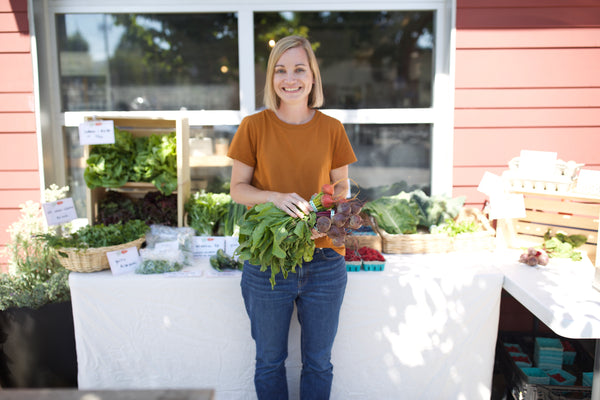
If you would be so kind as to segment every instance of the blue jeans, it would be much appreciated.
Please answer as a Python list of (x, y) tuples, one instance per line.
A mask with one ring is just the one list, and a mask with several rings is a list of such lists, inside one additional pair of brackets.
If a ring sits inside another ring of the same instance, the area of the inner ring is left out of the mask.
[(276, 277), (276, 284), (273, 290), (269, 281), (270, 269), (260, 273), (260, 267), (245, 262), (241, 282), (242, 293), (251, 324), (251, 333), (256, 345), (255, 389), (259, 400), (288, 400), (288, 393), (285, 363), (288, 353), (287, 347), (290, 323), (295, 303), (299, 322), (301, 327), (301, 351), (302, 369), (300, 381), (300, 399), (305, 400), (329, 399), (333, 377), (331, 360), (331, 352), (338, 325), (339, 315), (347, 280), (344, 257), (331, 249), (323, 249), (317, 248), (314, 254), (313, 260), (296, 269), (297, 273), (289, 273), (285, 280), (280, 272)]

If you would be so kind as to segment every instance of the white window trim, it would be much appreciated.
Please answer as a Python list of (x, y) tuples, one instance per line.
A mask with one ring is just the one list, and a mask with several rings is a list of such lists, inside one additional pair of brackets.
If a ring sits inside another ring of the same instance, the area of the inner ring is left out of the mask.
[[(61, 112), (56, 41), (55, 14), (66, 13), (133, 13), (198, 12), (236, 12), (238, 16), (240, 89), (240, 110), (160, 111), (161, 115), (168, 118), (185, 113), (192, 125), (238, 125), (243, 117), (256, 111), (254, 77), (253, 12), (275, 11), (346, 11), (407, 10), (436, 10), (436, 45), (434, 50), (435, 64), (432, 108), (406, 109), (366, 109), (352, 110), (326, 109), (322, 111), (337, 118), (344, 124), (364, 124), (425, 123), (432, 124), (431, 185), (432, 194), (452, 194), (454, 86), (455, 20), (456, 0), (419, 1), (383, 0), (370, 2), (350, 0), (306, 0), (301, 3), (290, 0), (233, 1), (205, 0), (177, 0), (169, 2), (162, 0), (107, 0), (87, 3), (80, 0), (29, 0), (31, 4), (43, 9), (46, 26), (45, 35), (50, 35), (44, 42), (51, 47), (46, 51), (45, 70), (37, 72), (49, 78), (50, 103), (43, 108), (49, 115), (49, 121), (45, 127), (56, 133), (42, 135), (53, 142), (50, 151), (44, 148), (44, 157), (50, 156), (60, 160), (65, 158), (62, 143), (55, 143), (61, 140), (60, 126), (76, 127), (90, 114), (97, 115), (156, 116), (156, 112)], [(53, 171), (54, 182), (66, 181), (65, 171)]]

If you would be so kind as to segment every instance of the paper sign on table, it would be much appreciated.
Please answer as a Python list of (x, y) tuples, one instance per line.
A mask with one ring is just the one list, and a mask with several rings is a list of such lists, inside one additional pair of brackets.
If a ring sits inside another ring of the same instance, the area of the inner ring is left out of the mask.
[(134, 246), (126, 249), (117, 250), (106, 253), (113, 276), (114, 275), (118, 275), (126, 273), (134, 272), (141, 262), (141, 258), (138, 251), (137, 247)]
[(77, 215), (72, 198), (66, 198), (51, 202), (45, 203), (42, 205), (47, 222), (48, 225), (51, 226), (63, 224), (71, 221), (77, 219)]
[(215, 254), (220, 249), (225, 250), (225, 238), (221, 236), (194, 236), (193, 241), (193, 254), (194, 258), (207, 258)]
[(79, 137), (80, 145), (110, 144), (115, 143), (114, 126), (114, 121), (110, 120), (92, 120), (84, 122), (79, 125)]
[(593, 195), (600, 195), (600, 171), (595, 170), (591, 170), (581, 169), (577, 179), (576, 192)]

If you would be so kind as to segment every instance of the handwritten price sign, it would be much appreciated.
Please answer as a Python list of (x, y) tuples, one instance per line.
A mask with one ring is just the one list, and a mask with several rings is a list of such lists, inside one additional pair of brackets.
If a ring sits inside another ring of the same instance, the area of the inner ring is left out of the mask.
[(43, 204), (43, 209), (49, 226), (60, 225), (71, 221), (77, 218), (76, 210), (75, 210), (72, 198), (67, 198)]
[(109, 263), (111, 271), (113, 275), (118, 275), (127, 273), (134, 272), (141, 262), (141, 258), (138, 251), (136, 246), (125, 249), (112, 251), (106, 253)]
[(94, 120), (90, 121), (87, 121), (79, 125), (79, 135), (80, 145), (110, 144), (115, 143), (114, 126), (114, 121), (110, 120)]

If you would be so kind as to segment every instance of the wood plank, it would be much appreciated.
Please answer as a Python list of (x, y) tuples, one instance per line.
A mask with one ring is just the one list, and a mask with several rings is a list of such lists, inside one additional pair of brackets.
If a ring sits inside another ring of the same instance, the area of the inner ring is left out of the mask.
[(36, 131), (35, 115), (33, 112), (21, 113), (9, 113), (0, 113), (0, 134), (4, 132), (9, 133), (21, 132), (24, 133), (35, 133)]
[(0, 189), (33, 189), (40, 190), (40, 176), (39, 171), (9, 171), (0, 171)]
[(5, 93), (8, 92), (33, 92), (33, 74), (31, 53), (10, 53), (8, 54), (0, 54), (0, 91)]
[(0, 53), (12, 53), (16, 52), (29, 53), (31, 50), (31, 40), (29, 35), (24, 33), (16, 32), (9, 32), (7, 33), (0, 33)]
[(520, 7), (562, 7), (566, 6), (570, 7), (585, 6), (598, 6), (598, 0), (570, 0), (566, 2), (563, 0), (545, 0), (542, 2), (539, 0), (488, 0), (484, 1), (478, 0), (457, 0), (457, 8), (460, 9), (469, 7), (476, 8), (486, 8), (509, 7), (519, 8)]
[(600, 107), (600, 87), (595, 88), (589, 87), (587, 88), (529, 88), (525, 89), (517, 88), (465, 89), (457, 89), (455, 92), (455, 109), (470, 108), (476, 109), (491, 108), (547, 108), (570, 107)]
[(488, 198), (485, 194), (482, 193), (477, 190), (477, 186), (453, 186), (452, 193), (452, 197), (466, 196), (465, 205), (481, 209), (483, 205)]
[(18, 11), (23, 12), (27, 12), (27, 0), (0, 0), (0, 12), (4, 13), (5, 12), (16, 12)]
[(521, 149), (557, 152), (558, 158), (566, 161), (573, 160), (577, 162), (586, 164), (585, 168), (595, 169), (599, 166), (598, 151), (600, 147), (600, 127), (575, 127), (571, 128), (553, 127), (546, 128), (497, 128), (465, 129), (458, 128), (454, 130), (454, 166), (507, 166), (509, 161), (513, 158), (519, 156)]
[(597, 72), (596, 66), (600, 64), (600, 48), (585, 48), (583, 49), (500, 49), (456, 50), (456, 76), (455, 85), (457, 89), (464, 88), (548, 88), (571, 87), (600, 87), (600, 76)]
[(597, 3), (595, 6), (547, 7), (521, 7), (473, 8), (461, 8), (456, 14), (456, 29), (497, 28), (549, 28), (572, 27), (600, 27), (600, 8)]
[(3, 112), (16, 112), (20, 113), (25, 112), (29, 112), (33, 113), (35, 110), (35, 101), (33, 93), (27, 92), (29, 93), (0, 93), (0, 109)]
[(559, 108), (497, 109), (456, 109), (454, 113), (454, 123), (456, 128), (509, 127), (575, 127), (600, 126), (600, 107), (591, 108)]
[(561, 214), (553, 212), (526, 210), (526, 218), (530, 223), (539, 224), (546, 226), (555, 226), (568, 227), (573, 229), (592, 230), (596, 235), (598, 224), (598, 219), (596, 218), (585, 217), (574, 215)]
[(507, 166), (467, 166), (469, 167), (461, 166), (453, 166), (453, 181), (454, 186), (477, 186), (486, 172), (488, 172), (500, 176), (507, 168)]
[(35, 133), (29, 134), (0, 134), (0, 170), (13, 171), (23, 170), (28, 171), (38, 171), (37, 140)]
[(16, 32), (29, 33), (29, 29), (27, 12), (16, 12), (14, 13), (0, 13), (0, 32)]
[(39, 202), (41, 197), (41, 193), (39, 189), (19, 190), (4, 190), (0, 189), (0, 209), (5, 209), (18, 208), (27, 201), (30, 200), (35, 202)]
[(594, 245), (597, 245), (597, 231), (579, 229), (566, 226), (557, 226), (550, 224), (532, 223), (525, 220), (515, 221), (515, 231), (521, 234), (529, 236), (536, 236), (542, 238), (549, 228), (553, 236), (554, 235), (559, 232), (569, 235), (582, 235), (587, 237), (586, 243)]
[(457, 49), (473, 49), (478, 48), (482, 49), (501, 48), (543, 48), (596, 47), (600, 47), (600, 28), (566, 28), (540, 29), (533, 29), (529, 28), (517, 29), (459, 29), (456, 33), (456, 45)]
[(525, 197), (525, 208), (532, 210), (543, 210), (558, 213), (564, 213), (585, 216), (589, 219), (595, 219), (595, 225), (598, 225), (600, 213), (600, 202), (589, 202), (572, 201), (566, 198), (560, 199), (553, 199), (543, 198), (529, 195)]

